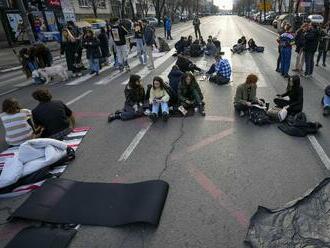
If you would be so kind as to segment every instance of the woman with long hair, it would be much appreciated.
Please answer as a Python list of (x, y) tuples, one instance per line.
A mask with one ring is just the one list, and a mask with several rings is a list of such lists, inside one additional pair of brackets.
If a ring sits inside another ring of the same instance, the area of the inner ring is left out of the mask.
[(67, 65), (68, 71), (72, 72), (75, 77), (76, 75), (75, 60), (75, 56), (77, 48), (77, 41), (75, 37), (72, 34), (69, 29), (65, 28), (62, 31), (61, 53), (61, 55), (65, 54)]
[(154, 122), (157, 120), (159, 111), (161, 108), (163, 121), (167, 122), (169, 115), (169, 108), (168, 103), (170, 98), (165, 88), (163, 78), (157, 76), (153, 78), (153, 83), (150, 92), (149, 102), (152, 107), (152, 112), (150, 116), (151, 120)]
[(277, 107), (284, 108), (288, 109), (287, 110), (289, 115), (293, 115), (303, 111), (303, 89), (301, 85), (300, 84), (300, 78), (298, 75), (294, 75), (288, 79), (287, 91), (283, 94), (278, 94), (274, 101)]

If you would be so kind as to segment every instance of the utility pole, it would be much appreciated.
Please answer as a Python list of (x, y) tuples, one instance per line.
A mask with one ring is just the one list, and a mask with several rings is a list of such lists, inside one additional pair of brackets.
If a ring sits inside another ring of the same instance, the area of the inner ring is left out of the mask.
[(35, 43), (35, 37), (28, 18), (28, 14), (25, 7), (23, 0), (18, 0), (17, 3), (18, 7), (20, 10), (22, 14), (22, 17), (25, 30), (27, 34), (29, 40), (31, 44)]

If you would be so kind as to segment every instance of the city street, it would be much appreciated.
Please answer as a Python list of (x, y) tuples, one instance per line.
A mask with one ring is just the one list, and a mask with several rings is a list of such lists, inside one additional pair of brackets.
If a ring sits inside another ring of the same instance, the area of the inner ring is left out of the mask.
[[(122, 108), (124, 103), (124, 90), (129, 74), (116, 71), (112, 68), (105, 68), (99, 76), (86, 75), (67, 82), (47, 85), (55, 99), (63, 100), (75, 113), (78, 127), (91, 127), (91, 131), (85, 137), (76, 154), (76, 158), (63, 174), (62, 178), (88, 182), (114, 182), (129, 183), (157, 179), (165, 180), (171, 186), (158, 228), (142, 224), (111, 228), (91, 226), (81, 226), (69, 247), (94, 248), (143, 248), (174, 248), (178, 247), (201, 248), (231, 248), (246, 247), (243, 243), (249, 223), (249, 219), (260, 205), (270, 208), (278, 208), (299, 197), (329, 175), (330, 161), (327, 155), (330, 155), (330, 120), (323, 117), (320, 102), (325, 86), (329, 85), (330, 61), (328, 55), (328, 67), (317, 67), (312, 79), (301, 79), (304, 90), (304, 111), (310, 120), (319, 121), (323, 126), (318, 135), (304, 138), (290, 137), (279, 130), (276, 125), (256, 126), (245, 118), (241, 118), (234, 112), (233, 101), (237, 85), (242, 84), (248, 74), (254, 73), (259, 76), (257, 96), (271, 102), (277, 94), (284, 93), (288, 82), (275, 71), (278, 50), (276, 41), (277, 35), (270, 29), (238, 16), (209, 16), (201, 19), (201, 30), (205, 41), (209, 35), (215, 36), (221, 41), (222, 49), (232, 65), (233, 73), (231, 84), (224, 86), (218, 86), (198, 77), (206, 101), (206, 117), (196, 114), (192, 117), (180, 118), (170, 118), (166, 124), (160, 121), (153, 124), (146, 117), (126, 122), (118, 120), (107, 124), (108, 114)], [(144, 85), (151, 83), (154, 76), (159, 75), (165, 79), (176, 60), (172, 55), (175, 51), (174, 44), (181, 36), (193, 35), (193, 27), (191, 21), (173, 26), (173, 39), (170, 43), (171, 51), (155, 60), (156, 69), (152, 71), (140, 65), (134, 53), (129, 55), (132, 72), (142, 76)], [(0, 102), (9, 97), (16, 97), (24, 108), (33, 109), (38, 103), (30, 96), (37, 86), (29, 85), (21, 71), (14, 71), (0, 74)], [(265, 53), (254, 53), (232, 54), (230, 49), (242, 35), (254, 39), (258, 45), (265, 47)], [(0, 223), (5, 222), (8, 215), (26, 199), (27, 195), (7, 200), (0, 200)], [(20, 222), (0, 225), (0, 247), (4, 247), (7, 242), (22, 228), (22, 224)], [(213, 58), (201, 57), (192, 60), (205, 71), (214, 62)], [(6, 149), (3, 127), (0, 128), (0, 150)], [(55, 63), (64, 63), (63, 57)], [(158, 35), (163, 35), (163, 31), (158, 29)], [(296, 60), (293, 52), (292, 63)]]

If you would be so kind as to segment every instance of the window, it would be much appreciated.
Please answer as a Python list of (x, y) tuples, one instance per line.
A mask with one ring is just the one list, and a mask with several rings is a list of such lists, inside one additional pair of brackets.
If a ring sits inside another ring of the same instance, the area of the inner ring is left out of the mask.
[(98, 0), (98, 8), (106, 9), (106, 4), (105, 0)]
[(89, 7), (89, 0), (78, 0), (79, 4), (79, 7)]

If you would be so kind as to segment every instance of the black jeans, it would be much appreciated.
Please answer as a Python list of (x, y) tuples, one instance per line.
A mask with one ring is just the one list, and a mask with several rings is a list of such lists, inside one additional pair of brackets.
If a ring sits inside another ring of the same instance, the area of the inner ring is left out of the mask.
[(214, 83), (220, 85), (228, 84), (230, 80), (231, 79), (226, 78), (219, 74), (218, 74), (211, 76), (209, 79), (209, 81)]
[(325, 65), (327, 53), (327, 50), (320, 50), (317, 57), (317, 64), (318, 64), (320, 60), (322, 55), (323, 55), (323, 65)]
[(241, 103), (235, 103), (234, 106), (235, 110), (239, 112), (240, 111), (244, 111), (244, 112), (248, 111), (249, 107), (248, 105)]
[(313, 74), (314, 64), (314, 56), (315, 52), (313, 52), (305, 51), (305, 75), (311, 75)]
[[(275, 105), (280, 108), (284, 108), (286, 106), (290, 105), (290, 101), (288, 100), (283, 99), (279, 98), (275, 98), (274, 101)], [(287, 110), (289, 115), (294, 115), (302, 111), (303, 110), (299, 108), (301, 107), (290, 106)]]
[(201, 38), (201, 34), (200, 27), (198, 24), (198, 26), (194, 26), (195, 33), (196, 39), (199, 38)]

